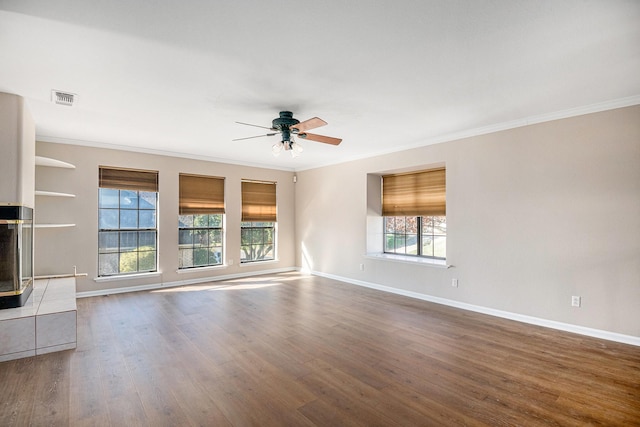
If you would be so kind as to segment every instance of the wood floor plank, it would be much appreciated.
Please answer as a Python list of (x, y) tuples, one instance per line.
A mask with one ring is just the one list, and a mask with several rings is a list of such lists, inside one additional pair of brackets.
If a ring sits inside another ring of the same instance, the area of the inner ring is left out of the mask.
[(270, 426), (368, 426), (377, 425), (526, 426), (640, 425), (640, 348), (632, 346), (543, 328), (342, 283), (328, 278), (305, 276), (294, 272), (78, 300), (78, 349), (0, 363), (0, 425), (149, 426), (161, 425)]

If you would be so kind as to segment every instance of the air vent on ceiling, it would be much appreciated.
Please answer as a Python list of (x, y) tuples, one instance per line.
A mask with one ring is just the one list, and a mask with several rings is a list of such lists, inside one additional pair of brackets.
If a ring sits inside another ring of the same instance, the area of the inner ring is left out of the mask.
[(52, 90), (52, 102), (61, 105), (69, 106), (73, 106), (77, 101), (77, 94), (76, 94), (54, 90)]

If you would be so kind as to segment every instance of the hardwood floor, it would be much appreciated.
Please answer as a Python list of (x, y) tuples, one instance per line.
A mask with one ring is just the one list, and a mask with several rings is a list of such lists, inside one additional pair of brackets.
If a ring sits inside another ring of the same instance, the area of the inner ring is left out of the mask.
[(259, 426), (320, 426), (561, 425), (640, 425), (640, 348), (532, 326), (333, 281), (291, 273), (153, 291), (78, 299), (78, 348), (74, 350), (0, 363), (0, 426), (48, 425)]

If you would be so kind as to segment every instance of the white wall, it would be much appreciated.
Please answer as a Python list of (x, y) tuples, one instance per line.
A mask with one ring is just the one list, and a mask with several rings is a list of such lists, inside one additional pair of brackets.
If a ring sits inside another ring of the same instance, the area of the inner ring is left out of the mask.
[[(37, 197), (35, 213), (37, 223), (76, 223), (76, 228), (35, 229), (35, 261), (36, 275), (72, 273), (74, 264), (79, 273), (87, 273), (89, 277), (77, 279), (78, 292), (186, 281), (209, 277), (244, 274), (254, 272), (295, 267), (294, 212), (293, 172), (256, 168), (181, 158), (71, 145), (38, 142), (36, 148), (37, 155), (58, 159), (75, 165), (76, 169), (38, 167), (36, 171), (36, 189), (76, 194), (76, 198)], [(159, 171), (158, 245), (159, 249), (159, 276), (103, 282), (93, 281), (97, 277), (98, 181), (98, 169), (100, 165)], [(189, 173), (225, 177), (226, 227), (225, 259), (234, 263), (224, 268), (208, 269), (191, 269), (178, 273), (178, 173)], [(240, 265), (240, 243), (241, 179), (277, 181), (278, 232), (277, 237), (277, 261)]]
[[(297, 264), (316, 272), (518, 314), (627, 335), (640, 337), (640, 150), (640, 105), (534, 125), (332, 166), (299, 172), (296, 187), (296, 206)], [(367, 246), (367, 175), (393, 170), (419, 168), (443, 162), (447, 165), (447, 262), (456, 266), (450, 269), (372, 259), (364, 256)], [(572, 295), (582, 296), (582, 307), (576, 308), (570, 305)], [(451, 278), (459, 278), (459, 288), (451, 287)]]

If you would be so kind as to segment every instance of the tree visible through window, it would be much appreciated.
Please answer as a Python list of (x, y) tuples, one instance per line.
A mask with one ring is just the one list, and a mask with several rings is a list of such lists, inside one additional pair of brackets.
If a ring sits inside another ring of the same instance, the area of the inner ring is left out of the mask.
[(261, 261), (274, 259), (274, 245), (275, 223), (271, 222), (241, 222), (241, 262)]

